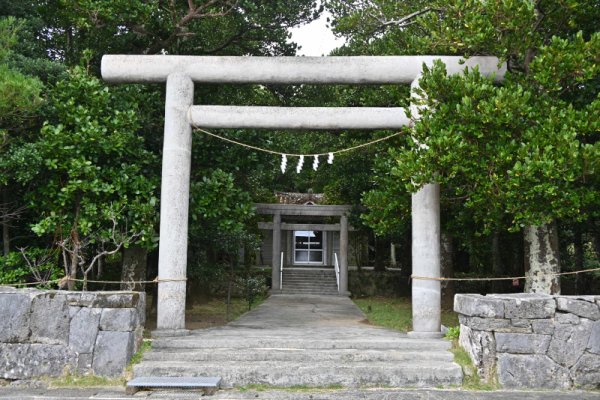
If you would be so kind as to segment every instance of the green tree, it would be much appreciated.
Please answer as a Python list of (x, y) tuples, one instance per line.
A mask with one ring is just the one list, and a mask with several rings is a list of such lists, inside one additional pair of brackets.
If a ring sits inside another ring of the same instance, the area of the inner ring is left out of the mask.
[[(79, 269), (85, 279), (100, 257), (111, 254), (135, 242), (151, 247), (154, 231), (155, 179), (145, 177), (145, 170), (156, 158), (144, 149), (142, 138), (137, 134), (138, 122), (134, 87), (111, 91), (97, 79), (89, 76), (83, 68), (75, 68), (66, 80), (59, 82), (53, 90), (48, 111), (49, 121), (45, 122), (38, 139), (34, 142), (23, 146), (11, 155), (13, 165), (19, 165), (18, 180), (36, 187), (26, 196), (30, 206), (37, 214), (32, 226), (35, 233), (54, 237), (56, 245), (62, 250), (62, 261), (68, 278), (76, 278)], [(69, 280), (69, 289), (74, 288), (74, 282)]]
[(380, 54), (424, 54), (495, 55), (508, 62), (510, 72), (501, 88), (472, 70), (463, 76), (447, 77), (441, 65), (427, 71), (420, 85), (428, 96), (423, 104), (429, 107), (411, 133), (419, 143), (428, 144), (426, 149), (412, 143), (391, 153), (398, 164), (391, 170), (408, 192), (413, 192), (426, 182), (437, 181), (446, 185), (446, 195), (464, 199), (464, 205), (481, 225), (480, 232), (489, 233), (501, 229), (523, 229), (528, 251), (529, 277), (526, 290), (559, 293), (559, 279), (548, 275), (559, 271), (555, 219), (581, 220), (598, 212), (598, 190), (596, 174), (598, 154), (598, 71), (599, 39), (594, 23), (600, 12), (598, 4), (573, 0), (561, 3), (541, 1), (509, 1), (483, 2), (472, 0), (397, 3), (376, 1), (328, 2), (336, 17), (336, 30), (351, 37), (350, 51), (369, 52)]
[(0, 19), (0, 219), (2, 226), (3, 255), (7, 256), (10, 250), (10, 224), (23, 212), (22, 205), (12, 201), (8, 186), (11, 180), (10, 169), (5, 165), (6, 155), (14, 144), (19, 142), (23, 133), (30, 126), (29, 122), (36, 113), (37, 108), (42, 104), (41, 92), (43, 85), (37, 78), (25, 75), (8, 64), (12, 54), (11, 48), (18, 42), (18, 34), (21, 24), (17, 19), (10, 17)]

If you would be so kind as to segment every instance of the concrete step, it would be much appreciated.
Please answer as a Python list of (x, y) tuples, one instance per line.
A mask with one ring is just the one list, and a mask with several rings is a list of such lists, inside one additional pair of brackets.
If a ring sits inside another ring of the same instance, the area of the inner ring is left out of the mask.
[(284, 275), (283, 277), (284, 279), (297, 280), (306, 280), (315, 281), (324, 280), (331, 281), (331, 280), (335, 281), (336, 279), (335, 275), (333, 276), (314, 276), (294, 275)]
[(280, 294), (295, 295), (311, 295), (332, 296), (339, 296), (339, 292), (335, 291), (326, 291), (304, 290), (298, 290), (288, 289), (290, 290), (283, 289)]
[(335, 271), (288, 271), (284, 270), (283, 273), (284, 276), (336, 276)]
[(282, 286), (284, 290), (285, 289), (306, 289), (319, 291), (320, 290), (332, 290), (337, 291), (337, 284), (322, 284), (314, 285), (310, 283), (296, 283), (284, 282)]
[(282, 282), (297, 282), (316, 283), (314, 284), (321, 283), (336, 283), (336, 278), (334, 277), (330, 277), (324, 278), (326, 277), (315, 278), (293, 277), (284, 277)]
[(429, 361), (448, 362), (453, 362), (453, 354), (446, 351), (436, 352), (428, 351), (376, 350), (338, 349), (333, 350), (289, 349), (212, 349), (208, 350), (188, 349), (159, 349), (155, 351), (144, 353), (143, 361), (211, 362), (216, 361), (278, 361), (301, 362), (336, 362), (341, 363), (364, 362), (381, 362), (385, 361), (406, 362), (425, 359)]
[(329, 281), (335, 281), (337, 277), (333, 276), (300, 276), (302, 275), (294, 276), (288, 276), (284, 275), (283, 278), (284, 281), (289, 280), (297, 280), (316, 281), (320, 281), (324, 280)]
[(331, 282), (321, 282), (299, 281), (293, 281), (283, 280), (283, 285), (286, 286), (312, 287), (321, 288), (329, 288), (333, 287), (337, 288), (337, 284), (335, 281)]
[(410, 363), (373, 362), (341, 364), (337, 362), (303, 363), (263, 361), (241, 363), (236, 361), (202, 362), (194, 363), (175, 361), (146, 361), (134, 366), (134, 376), (219, 376), (223, 378), (222, 387), (228, 387), (255, 384), (263, 384), (286, 387), (297, 385), (318, 386), (341, 385), (347, 387), (372, 386), (392, 386), (434, 387), (460, 384), (462, 380), (461, 368), (455, 363), (421, 362), (414, 361)]
[(192, 335), (181, 337), (155, 339), (152, 345), (154, 349), (213, 349), (217, 348), (238, 349), (351, 349), (384, 350), (423, 351), (445, 351), (451, 347), (451, 343), (443, 340), (433, 340), (402, 338), (391, 340), (383, 338), (348, 339), (332, 340), (315, 340), (307, 334), (306, 338), (256, 337), (242, 336), (238, 337), (232, 336), (217, 337), (213, 336), (196, 336)]

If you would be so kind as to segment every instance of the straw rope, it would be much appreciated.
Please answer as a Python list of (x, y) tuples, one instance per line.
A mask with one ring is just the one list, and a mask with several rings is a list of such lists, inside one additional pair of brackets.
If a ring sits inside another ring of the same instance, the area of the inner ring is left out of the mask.
[(308, 157), (323, 156), (327, 156), (331, 154), (339, 154), (355, 150), (388, 140), (394, 137), (401, 135), (404, 132), (399, 131), (388, 136), (350, 147), (333, 151), (321, 153), (302, 154), (296, 153), (287, 153), (263, 148), (245, 143), (221, 136), (196, 126), (193, 126), (194, 131), (203, 133), (207, 135), (229, 143), (257, 151), (280, 156), (286, 156), (299, 157), (303, 156)]

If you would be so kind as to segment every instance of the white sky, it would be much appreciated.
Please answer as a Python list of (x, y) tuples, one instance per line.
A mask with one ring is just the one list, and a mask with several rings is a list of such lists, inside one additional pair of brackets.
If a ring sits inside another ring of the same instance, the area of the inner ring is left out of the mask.
[(327, 17), (332, 17), (328, 11), (324, 11), (320, 18), (306, 25), (299, 27), (290, 29), (292, 36), (291, 40), (303, 47), (296, 54), (307, 56), (326, 56), (334, 49), (343, 45), (345, 41), (342, 39), (336, 38), (327, 26)]

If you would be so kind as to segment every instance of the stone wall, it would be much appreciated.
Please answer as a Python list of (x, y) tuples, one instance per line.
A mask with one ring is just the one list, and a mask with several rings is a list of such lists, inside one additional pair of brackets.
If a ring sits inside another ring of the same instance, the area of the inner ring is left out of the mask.
[(6, 286), (0, 286), (0, 378), (11, 380), (18, 380), (44, 376), (59, 376), (68, 370), (73, 373), (93, 373), (100, 376), (117, 376), (122, 374), (131, 357), (138, 349), (141, 343), (145, 318), (145, 294), (136, 292), (93, 292), (47, 291), (32, 289), (17, 289)]
[(488, 381), (496, 379), (504, 388), (527, 388), (568, 389), (573, 388), (600, 389), (600, 296), (553, 296), (537, 294), (514, 294), (492, 295), (456, 294), (454, 308), (459, 315), (460, 325), (460, 344), (470, 355), (481, 377)]

